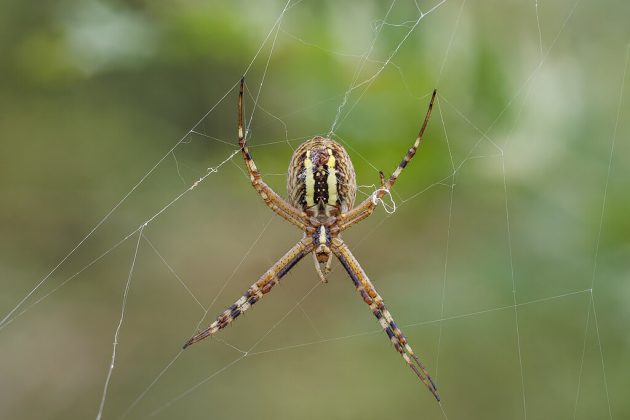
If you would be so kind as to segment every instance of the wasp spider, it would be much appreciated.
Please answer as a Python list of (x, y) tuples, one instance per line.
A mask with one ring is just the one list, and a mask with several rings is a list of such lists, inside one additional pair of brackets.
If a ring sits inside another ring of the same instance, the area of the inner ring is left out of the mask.
[(383, 300), (348, 247), (340, 237), (340, 233), (371, 215), (380, 200), (392, 187), (400, 174), (415, 154), (429, 119), (436, 93), (433, 92), (425, 118), (415, 142), (388, 180), (380, 173), (381, 187), (357, 206), (353, 207), (357, 190), (354, 168), (346, 150), (332, 139), (315, 137), (301, 144), (294, 153), (289, 163), (287, 187), (288, 191), (288, 201), (283, 199), (264, 182), (248, 149), (243, 128), (243, 93), (244, 79), (241, 79), (238, 102), (238, 128), (239, 144), (253, 186), (269, 208), (304, 232), (304, 237), (251, 286), (244, 295), (228, 308), (206, 329), (193, 336), (184, 344), (185, 348), (221, 330), (257, 302), (275, 286), (283, 276), (305, 256), (312, 253), (318, 275), (324, 283), (330, 270), (331, 254), (335, 255), (349, 275), (362, 298), (370, 308), (394, 346), (409, 366), (439, 401), (436, 386), (384, 304)]

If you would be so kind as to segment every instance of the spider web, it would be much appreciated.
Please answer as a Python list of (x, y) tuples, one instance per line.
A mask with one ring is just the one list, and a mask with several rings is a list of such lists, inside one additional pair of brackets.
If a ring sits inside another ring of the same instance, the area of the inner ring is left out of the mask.
[[(598, 145), (566, 128), (592, 107), (558, 111), (579, 96), (597, 98), (595, 91), (583, 86), (573, 64), (569, 40), (585, 23), (605, 23), (588, 15), (597, 5), (581, 0), (549, 4), (532, 0), (513, 7), (529, 21), (517, 25), (517, 13), (501, 3), (474, 6), (465, 0), (336, 6), (329, 18), (333, 42), (326, 42), (309, 27), (302, 27), (314, 7), (310, 2), (288, 0), (268, 15), (243, 16), (261, 26), (250, 61), (240, 71), (247, 77), (246, 132), (262, 176), (279, 192), (284, 190), (284, 163), (298, 144), (314, 135), (327, 135), (342, 143), (353, 157), (360, 185), (359, 200), (370, 196), (377, 187), (378, 170), (391, 171), (412, 141), (434, 86), (440, 93), (420, 152), (376, 214), (344, 236), (437, 382), (443, 401), (436, 405), (397, 356), (337, 265), (328, 284), (322, 286), (307, 258), (267, 297), (232, 328), (184, 352), (178, 349), (183, 341), (231, 303), (300, 236), (260, 204), (239, 161), (231, 116), (240, 73), (232, 78), (214, 105), (139, 178), (122, 198), (33, 286), (8, 307), (0, 323), (3, 338), (33, 347), (28, 337), (67, 319), (46, 317), (64, 303), (96, 325), (76, 327), (94, 343), (74, 339), (91, 357), (77, 362), (88, 374), (70, 377), (58, 399), (66, 403), (78, 392), (96, 418), (195, 417), (302, 417), (305, 411), (319, 417), (376, 417), (394, 414), (435, 418), (623, 418), (630, 408), (623, 400), (622, 345), (613, 319), (628, 313), (610, 308), (621, 302), (607, 283), (623, 274), (608, 219), (623, 189), (616, 164), (626, 110), (624, 99), (629, 51), (627, 41), (609, 45), (617, 59), (614, 70), (592, 70), (608, 97), (597, 104), (613, 117), (599, 117)], [(345, 70), (337, 90), (315, 92), (299, 76), (302, 56), (283, 65), (282, 56), (298, 51)], [(471, 58), (469, 39), (475, 34), (530, 45), (505, 58), (488, 51)], [(60, 328), (41, 348), (25, 354), (30, 358), (68, 350), (68, 328)], [(511, 17), (499, 33), (477, 28), (494, 12)], [(589, 152), (571, 156), (571, 135)], [(73, 295), (77, 300), (104, 299), (96, 314), (91, 303), (67, 302)], [(4, 362), (16, 362), (23, 349), (7, 351)], [(487, 95), (500, 97), (478, 106), (474, 101)], [(469, 96), (474, 86), (492, 89)], [(350, 15), (354, 31), (342, 30)], [(166, 180), (170, 189), (158, 188)]]

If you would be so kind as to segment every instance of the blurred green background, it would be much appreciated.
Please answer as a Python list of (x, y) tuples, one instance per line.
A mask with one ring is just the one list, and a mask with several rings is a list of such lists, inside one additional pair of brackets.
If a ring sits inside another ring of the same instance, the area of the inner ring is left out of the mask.
[[(0, 155), (2, 159), (0, 222), (0, 308), (6, 320), (0, 327), (0, 419), (68, 419), (96, 417), (111, 358), (112, 344), (136, 244), (138, 248), (102, 418), (274, 418), (581, 419), (630, 418), (629, 297), (630, 163), (628, 82), (623, 86), (630, 34), (628, 1), (445, 1), (418, 21), (439, 2), (291, 1), (283, 14), (285, 2), (223, 2), (194, 0), (35, 2), (7, 0), (0, 3)], [(270, 184), (284, 196), (286, 167), (294, 147), (308, 137), (330, 133), (348, 148), (356, 168), (362, 199), (373, 192), (379, 170), (392, 171), (414, 138), (434, 86), (440, 95), (420, 152), (401, 177), (392, 196), (398, 207), (391, 216), (381, 208), (370, 218), (344, 236), (438, 383), (443, 400), (441, 407), (402, 362), (336, 262), (328, 285), (319, 285), (310, 257), (297, 266), (271, 294), (224, 332), (179, 354), (179, 350), (208, 308), (204, 326), (233, 301), (300, 237), (300, 233), (270, 212), (251, 188), (238, 155), (225, 161), (236, 149), (236, 83), (245, 72), (248, 89), (246, 108), (253, 156)], [(223, 161), (219, 169), (157, 216), (142, 231), (117, 244)], [(110, 216), (110, 209), (164, 158)], [(77, 249), (47, 278), (47, 274), (79, 243)], [(15, 307), (42, 280), (42, 284), (19, 307)], [(108, 214), (104, 222), (82, 243), (82, 239)]]

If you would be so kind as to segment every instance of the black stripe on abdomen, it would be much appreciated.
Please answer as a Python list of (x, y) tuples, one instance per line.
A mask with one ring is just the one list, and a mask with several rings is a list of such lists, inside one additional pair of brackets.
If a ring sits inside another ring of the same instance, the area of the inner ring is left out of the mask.
[(320, 203), (326, 204), (328, 201), (328, 169), (321, 167), (319, 168), (313, 168), (314, 172), (315, 185), (314, 196), (314, 201), (316, 205)]

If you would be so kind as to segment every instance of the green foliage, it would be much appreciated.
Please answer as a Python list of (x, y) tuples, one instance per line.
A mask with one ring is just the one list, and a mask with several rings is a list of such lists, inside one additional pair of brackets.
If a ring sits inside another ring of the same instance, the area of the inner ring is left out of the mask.
[[(96, 414), (112, 350), (111, 345), (136, 235), (76, 277), (72, 276), (161, 209), (236, 150), (236, 83), (247, 70), (246, 117), (252, 117), (250, 142), (255, 159), (269, 183), (284, 195), (286, 166), (293, 149), (306, 137), (333, 133), (351, 152), (360, 185), (378, 184), (378, 170), (392, 171), (415, 137), (433, 87), (440, 95), (420, 151), (401, 177), (393, 195), (399, 209), (391, 217), (381, 210), (346, 236), (412, 344), (437, 378), (448, 418), (522, 419), (524, 395), (529, 418), (607, 418), (628, 418), (629, 343), (627, 339), (629, 238), (628, 83), (621, 89), (627, 51), (629, 6), (624, 1), (490, 2), (447, 2), (429, 13), (405, 39), (420, 14), (434, 5), (422, 2), (377, 2), (293, 1), (277, 31), (270, 32), (286, 2), (140, 1), (29, 2), (6, 0), (0, 4), (0, 154), (2, 158), (0, 234), (0, 310), (4, 317), (180, 139), (184, 140), (82, 246), (25, 303), (26, 312), (0, 330), (2, 393), (0, 418), (85, 418)], [(225, 368), (241, 354), (216, 339), (186, 351), (140, 402), (128, 418), (143, 417), (221, 369), (227, 368), (159, 414), (163, 418), (444, 418), (441, 409), (401, 362), (338, 266), (327, 286), (320, 286), (295, 310), (295, 305), (318, 280), (307, 259), (279, 287), (220, 337), (238, 349), (248, 349), (294, 308), (253, 352), (289, 348), (252, 356)], [(217, 298), (205, 321), (233, 301), (301, 235), (272, 216), (251, 188), (237, 156), (152, 221), (144, 233), (204, 306)], [(141, 241), (104, 418), (119, 417), (170, 361), (203, 313), (145, 240)], [(28, 306), (70, 279), (67, 284), (33, 307)], [(375, 187), (365, 187), (361, 199)]]

